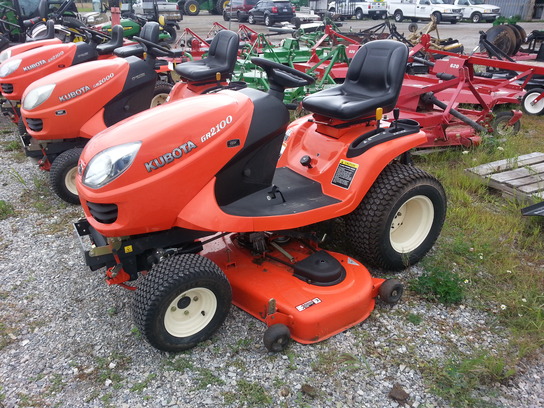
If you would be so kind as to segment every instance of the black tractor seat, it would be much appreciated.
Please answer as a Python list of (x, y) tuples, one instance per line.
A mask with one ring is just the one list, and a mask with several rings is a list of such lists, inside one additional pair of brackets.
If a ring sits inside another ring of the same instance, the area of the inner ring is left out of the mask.
[(121, 25), (117, 25), (112, 28), (110, 41), (102, 44), (97, 44), (96, 49), (99, 55), (104, 55), (113, 53), (114, 50), (121, 47), (123, 44), (124, 39), (123, 34), (123, 28)]
[(35, 37), (33, 38), (27, 38), (26, 42), (34, 42), (47, 39), (51, 39), (55, 38), (55, 24), (54, 20), (48, 20), (45, 22), (46, 28), (47, 29)]
[(348, 69), (345, 81), (342, 85), (320, 91), (304, 98), (302, 104), (304, 108), (315, 114), (331, 118), (347, 121), (369, 117), (374, 117), (376, 109), (380, 107), (386, 112), (390, 111), (395, 107), (401, 88), (406, 68), (408, 53), (408, 48), (403, 43), (391, 40), (376, 40), (363, 45), (355, 55)]
[(236, 61), (238, 52), (239, 38), (237, 33), (227, 30), (220, 30), (213, 39), (210, 45), (207, 57), (196, 61), (189, 61), (176, 66), (175, 71), (183, 78), (191, 82), (202, 82), (216, 79), (217, 72), (220, 74), (222, 79), (229, 78), (232, 74)]

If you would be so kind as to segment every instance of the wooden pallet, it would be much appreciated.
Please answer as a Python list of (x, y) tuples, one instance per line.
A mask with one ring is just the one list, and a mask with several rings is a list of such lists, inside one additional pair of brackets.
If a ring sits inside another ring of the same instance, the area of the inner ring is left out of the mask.
[(501, 160), (485, 164), (465, 170), (488, 182), (489, 187), (502, 191), (503, 195), (515, 197), (524, 201), (530, 201), (532, 197), (535, 197), (544, 199), (544, 153), (536, 152), (513, 158)]

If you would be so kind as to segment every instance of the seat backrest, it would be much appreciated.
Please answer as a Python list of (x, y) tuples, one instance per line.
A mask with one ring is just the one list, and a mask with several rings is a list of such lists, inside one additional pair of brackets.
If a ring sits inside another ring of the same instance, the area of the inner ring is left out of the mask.
[(212, 81), (216, 80), (216, 74), (219, 73), (223, 79), (228, 78), (232, 75), (237, 58), (239, 43), (239, 37), (237, 33), (229, 30), (221, 30), (214, 37), (210, 45), (207, 57), (200, 60), (185, 62), (176, 66), (175, 71), (183, 78), (191, 82)]
[(407, 46), (401, 42), (390, 40), (375, 40), (365, 44), (358, 50), (349, 66), (345, 80), (341, 86), (325, 89), (316, 93), (306, 96), (302, 102), (304, 108), (315, 114), (345, 121), (373, 117), (377, 108), (383, 108), (384, 113), (390, 111), (394, 108), (400, 93), (407, 62), (408, 52)]
[(122, 46), (124, 41), (123, 32), (123, 27), (120, 25), (116, 25), (112, 27), (111, 38), (108, 42), (96, 45), (97, 52), (101, 55), (110, 54), (116, 49)]
[(405, 44), (397, 41), (389, 40), (378, 40), (369, 42), (362, 46), (351, 62), (346, 75), (345, 81), (341, 86), (346, 94), (358, 94), (367, 97), (380, 97), (382, 106), (385, 112), (392, 110), (398, 98), (406, 69), (406, 65), (408, 54), (408, 50)]
[(27, 39), (27, 42), (31, 42), (38, 41), (46, 39), (51, 39), (55, 38), (55, 24), (54, 20), (47, 20), (45, 24), (46, 25), (46, 29), (37, 36), (36, 37)]
[(153, 43), (157, 44), (159, 41), (159, 31), (160, 33), (159, 23), (155, 22), (147, 22), (142, 28), (138, 36)]
[(211, 43), (210, 46), (207, 59), (210, 61), (214, 60), (214, 62), (218, 63), (222, 66), (227, 66), (230, 73), (233, 69), (236, 62), (239, 43), (239, 38), (236, 32), (228, 30), (221, 30), (216, 34)]

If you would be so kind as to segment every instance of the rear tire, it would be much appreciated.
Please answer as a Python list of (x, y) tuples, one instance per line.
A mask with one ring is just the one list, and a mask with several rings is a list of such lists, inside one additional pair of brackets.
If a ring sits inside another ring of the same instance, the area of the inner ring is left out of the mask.
[(355, 257), (375, 267), (390, 270), (401, 270), (418, 262), (431, 249), (439, 235), (443, 225), (446, 213), (446, 197), (442, 184), (432, 176), (418, 168), (398, 163), (394, 163), (387, 166), (378, 177), (357, 208), (345, 217), (347, 239), (351, 244)]
[(397, 9), (394, 13), (393, 17), (395, 22), (399, 23), (403, 21), (403, 15), (402, 11), (398, 10)]
[(73, 148), (62, 153), (56, 157), (51, 165), (50, 174), (50, 181), (53, 191), (64, 201), (71, 204), (80, 204), (79, 198), (75, 183), (77, 172), (78, 161), (83, 149), (81, 148)]
[(226, 6), (229, 2), (231, 0), (217, 0), (216, 5), (216, 11), (219, 15), (223, 14), (224, 10)]
[(133, 314), (136, 326), (152, 346), (162, 351), (178, 352), (191, 348), (208, 339), (223, 323), (229, 312), (232, 295), (229, 282), (218, 266), (208, 259), (196, 254), (184, 254), (172, 256), (153, 266), (134, 294), (133, 305)]
[(357, 9), (355, 13), (355, 16), (357, 20), (362, 20), (364, 16), (362, 11), (361, 9)]
[(165, 103), (168, 96), (173, 87), (173, 85), (167, 82), (161, 81), (156, 82), (154, 90), (152, 99), (150, 102), (150, 108), (161, 105)]
[(198, 1), (194, 0), (189, 0), (185, 2), (184, 8), (185, 14), (189, 16), (195, 16), (199, 15), (200, 11), (200, 7)]
[(522, 100), (522, 107), (524, 112), (529, 115), (540, 115), (544, 114), (544, 99), (542, 99), (534, 105), (532, 103), (540, 94), (544, 92), (544, 89), (540, 88), (533, 88), (527, 92), (524, 96)]
[(255, 23), (255, 16), (254, 18), (253, 14), (249, 14), (248, 19), (248, 23), (252, 25), (256, 24)]
[(174, 43), (177, 37), (177, 32), (175, 28), (176, 27), (168, 26), (164, 26), (163, 29), (166, 32), (170, 35), (170, 38), (164, 40), (164, 43), (169, 44), (170, 44)]
[(229, 21), (230, 19), (230, 18), (225, 10), (223, 13), (223, 17), (224, 21)]
[(273, 19), (269, 16), (271, 15), (265, 15), (264, 20), (264, 24), (269, 27), (273, 25), (274, 23)]

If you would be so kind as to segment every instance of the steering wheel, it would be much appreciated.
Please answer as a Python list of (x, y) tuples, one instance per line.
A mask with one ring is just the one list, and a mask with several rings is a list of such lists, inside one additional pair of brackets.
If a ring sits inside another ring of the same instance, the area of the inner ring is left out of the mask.
[(171, 50), (165, 47), (161, 46), (146, 39), (137, 36), (133, 36), (133, 39), (139, 43), (145, 46), (147, 52), (149, 52), (151, 49), (159, 51), (165, 55), (163, 56), (172, 56), (173, 54)]
[(80, 28), (86, 35), (90, 40), (98, 44), (103, 43), (105, 43), (111, 40), (111, 36), (102, 32), (95, 30), (91, 29), (88, 27), (82, 26), (84, 27), (80, 27)]
[(262, 68), (267, 75), (269, 82), (274, 83), (284, 88), (293, 88), (300, 87), (312, 84), (315, 81), (313, 77), (309, 75), (288, 66), (266, 59), (257, 57), (250, 58), (252, 63)]

